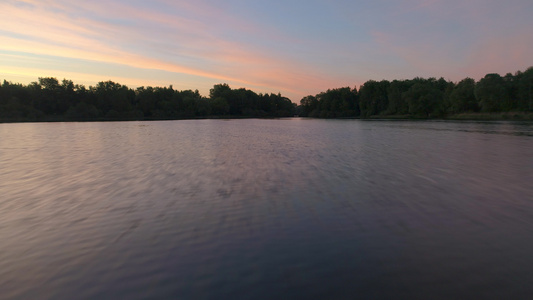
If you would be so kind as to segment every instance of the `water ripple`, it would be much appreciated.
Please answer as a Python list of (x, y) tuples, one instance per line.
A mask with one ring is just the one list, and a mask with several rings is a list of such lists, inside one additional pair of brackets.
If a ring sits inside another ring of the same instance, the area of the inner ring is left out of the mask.
[(290, 120), (207, 120), (155, 122), (0, 124), (0, 290), (4, 299), (122, 299), (319, 298), (425, 299), (430, 298), (522, 298), (533, 293), (533, 258), (533, 185), (532, 126), (528, 123), (498, 122), (414, 122), (294, 119)]

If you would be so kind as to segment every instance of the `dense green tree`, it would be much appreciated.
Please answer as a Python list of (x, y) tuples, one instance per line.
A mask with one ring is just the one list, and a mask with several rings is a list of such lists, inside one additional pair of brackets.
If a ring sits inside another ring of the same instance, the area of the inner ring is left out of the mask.
[(231, 89), (229, 85), (225, 83), (223, 84), (215, 84), (210, 90), (210, 92), (209, 97), (212, 99), (219, 98), (217, 97), (227, 98), (231, 96)]
[(181, 91), (174, 90), (172, 86), (166, 87), (139, 87), (134, 91), (123, 85), (112, 81), (99, 82), (96, 86), (92, 86), (87, 89), (82, 85), (77, 85), (66, 79), (60, 82), (55, 78), (41, 78), (27, 86), (12, 84), (6, 81), (0, 84), (0, 119), (5, 120), (37, 120), (41, 119), (54, 120), (141, 119), (164, 119), (187, 118), (214, 116), (272, 116), (281, 117), (292, 116), (295, 110), (295, 105), (287, 98), (279, 94), (259, 94), (243, 88), (233, 90), (226, 84), (216, 84), (210, 92), (210, 98), (203, 98), (198, 91), (187, 90)]
[(488, 74), (482, 79), (477, 83), (475, 90), (475, 96), (478, 101), (482, 111), (487, 112), (494, 112), (501, 111), (506, 107), (505, 103), (507, 103), (509, 97), (504, 80), (499, 74), (494, 73), (492, 74)]
[(187, 90), (181, 92), (181, 95), (183, 99), (183, 107), (182, 111), (185, 117), (194, 117), (203, 115), (199, 112), (199, 109), (201, 105), (200, 101), (203, 101), (198, 91)]
[(146, 88), (143, 86), (136, 89), (136, 101), (135, 101), (138, 107), (143, 113), (144, 117), (152, 117), (152, 114), (156, 107), (156, 98), (154, 93), (154, 89), (151, 87), (146, 87)]
[(507, 96), (506, 101), (502, 103), (502, 110), (506, 111), (517, 110), (519, 105), (518, 95), (519, 85), (519, 76), (515, 76), (511, 73), (507, 73), (503, 78), (504, 84), (506, 91)]
[(450, 96), (450, 108), (451, 112), (455, 113), (468, 112), (474, 112), (479, 111), (479, 107), (475, 95), (475, 88), (476, 84), (474, 79), (469, 78), (465, 78), (456, 85), (452, 92)]
[(237, 89), (232, 89), (226, 84), (216, 84), (210, 91), (210, 101), (211, 109), (211, 113), (216, 114), (218, 113), (236, 116), (271, 116), (282, 117), (291, 116), (294, 112), (294, 105), (289, 99), (278, 94), (257, 94), (254, 92), (243, 88)]
[(229, 115), (241, 115), (243, 108), (243, 100), (240, 96), (237, 90), (232, 90), (228, 84), (224, 83), (225, 84), (216, 84), (210, 91), (210, 98), (212, 99), (221, 98), (225, 100), (229, 106)]
[(34, 95), (31, 88), (23, 86), (22, 84), (14, 84), (5, 80), (0, 86), (0, 119), (16, 121), (18, 120), (22, 121), (29, 120), (39, 120), (44, 113), (34, 108), (32, 99)]
[(41, 77), (38, 80), (38, 86), (35, 87), (39, 89), (39, 92), (34, 100), (36, 108), (46, 114), (51, 115), (57, 115), (57, 113), (62, 111), (64, 107), (62, 101), (62, 97), (61, 92), (62, 88), (56, 78), (49, 77), (45, 78)]
[(359, 108), (357, 96), (357, 90), (349, 87), (342, 87), (344, 88), (331, 89), (313, 96), (309, 95), (301, 99), (300, 104), (299, 113), (303, 116), (331, 118), (336, 117), (352, 117), (359, 116)]
[(301, 116), (308, 117), (306, 116), (314, 117), (318, 116), (318, 109), (319, 103), (316, 97), (314, 96), (309, 95), (301, 99), (300, 103), (301, 109)]
[(75, 105), (76, 106), (71, 106), (66, 113), (65, 116), (67, 120), (93, 120), (97, 118), (99, 113), (95, 106), (84, 102), (80, 102)]
[(385, 113), (388, 115), (403, 115), (408, 114), (409, 110), (407, 101), (403, 95), (407, 92), (412, 85), (411, 81), (407, 80), (398, 81), (400, 80), (395, 80), (390, 83), (388, 91), (388, 107)]
[(383, 80), (379, 82), (371, 80), (366, 82), (360, 87), (359, 94), (359, 101), (361, 116), (366, 117), (379, 114), (384, 113), (388, 106), (388, 91), (390, 82), (386, 80)]
[(219, 115), (223, 116), (228, 114), (229, 112), (229, 105), (224, 97), (218, 97), (217, 98), (211, 99), (209, 101), (212, 115)]
[(429, 117), (436, 114), (440, 113), (439, 108), (439, 104), (442, 100), (443, 96), (443, 92), (430, 82), (426, 82), (424, 83), (420, 82), (412, 86), (405, 94), (409, 107), (409, 113), (413, 115), (420, 115), (425, 117)]
[(110, 81), (106, 81), (104, 82), (99, 82), (93, 90), (97, 98), (98, 106), (103, 116), (125, 118), (129, 116), (127, 113), (132, 111), (132, 104), (135, 100), (135, 92), (126, 86)]
[(517, 90), (518, 104), (518, 109), (524, 111), (533, 111), (533, 67), (529, 67), (525, 72), (521, 73), (517, 81), (518, 91)]
[(227, 84), (216, 84), (210, 91), (208, 99), (203, 97), (197, 91), (189, 90), (179, 91), (171, 87), (141, 87), (134, 90), (113, 81), (99, 82), (96, 86), (86, 87), (65, 79), (60, 81), (52, 77), (42, 77), (28, 85), (14, 84), (4, 80), (0, 85), (0, 121), (78, 120), (171, 119), (205, 117), (209, 116), (284, 117), (297, 113), (302, 116), (330, 118), (335, 117), (368, 117), (378, 115), (402, 115), (409, 114), (413, 116), (436, 117), (449, 113), (475, 112), (480, 110), (486, 112), (519, 111), (533, 111), (533, 67), (523, 72), (508, 73), (503, 77), (497, 74), (488, 74), (477, 83), (473, 79), (467, 78), (455, 84), (442, 78), (416, 78), (409, 80), (379, 81), (369, 80), (362, 85), (359, 91), (347, 87), (332, 89), (302, 98), (298, 107), (280, 94), (258, 94), (245, 88), (233, 89)]

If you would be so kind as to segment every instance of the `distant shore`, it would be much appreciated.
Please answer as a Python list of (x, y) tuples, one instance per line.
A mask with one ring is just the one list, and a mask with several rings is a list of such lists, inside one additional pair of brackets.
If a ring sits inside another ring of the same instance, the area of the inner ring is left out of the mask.
[(433, 117), (420, 117), (409, 115), (374, 115), (365, 119), (387, 119), (410, 120), (408, 119), (417, 120), (456, 120), (477, 121), (475, 120), (484, 121), (533, 121), (533, 113), (525, 112), (498, 112), (494, 113), (467, 113), (453, 114), (445, 116)]
[(81, 119), (72, 119), (61, 116), (53, 117), (55, 116), (47, 116), (37, 119), (6, 119), (0, 118), (0, 124), (5, 123), (46, 123), (69, 122), (122, 122), (145, 121), (167, 121), (190, 120), (220, 120), (243, 119), (282, 119), (293, 118), (292, 116), (276, 117), (267, 116), (263, 117), (253, 116), (202, 116), (194, 117), (172, 118), (103, 118)]
[[(366, 118), (358, 117), (321, 118), (307, 117), (300, 117), (311, 119), (346, 119), (369, 120), (439, 120), (462, 121), (533, 121), (533, 113), (523, 112), (501, 112), (497, 113), (464, 113), (445, 116), (433, 117), (426, 117), (407, 115), (374, 115)], [(0, 118), (0, 123), (34, 123), (57, 122), (109, 122), (132, 121), (160, 121), (183, 120), (228, 119), (285, 119), (294, 117), (269, 117), (247, 116), (210, 116), (202, 117), (180, 118), (105, 118), (83, 119), (72, 119), (59, 116), (55, 117), (51, 116), (47, 116), (39, 119), (4, 119)]]
[(200, 95), (199, 90), (175, 90), (172, 85), (165, 87), (139, 87), (134, 89), (112, 81), (102, 81), (95, 86), (85, 87), (65, 78), (61, 81), (53, 77), (39, 77), (37, 81), (26, 85), (4, 81), (0, 86), (0, 122), (130, 121), (204, 119), (271, 118), (291, 117), (295, 116), (326, 119), (396, 119), (419, 120), (484, 120), (533, 121), (533, 66), (523, 72), (509, 73), (503, 77), (498, 74), (488, 74), (478, 82), (471, 78), (466, 78), (457, 83), (441, 78), (417, 78), (401, 80), (369, 80), (359, 87), (342, 87), (303, 97), (298, 105), (280, 94), (263, 94), (242, 88), (234, 89), (225, 83), (213, 85), (208, 97)]

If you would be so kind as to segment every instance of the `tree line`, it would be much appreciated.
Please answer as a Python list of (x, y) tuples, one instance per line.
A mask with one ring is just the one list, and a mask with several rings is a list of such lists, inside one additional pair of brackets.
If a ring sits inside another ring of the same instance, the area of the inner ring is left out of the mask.
[(0, 121), (24, 121), (151, 120), (219, 117), (288, 117), (297, 114), (303, 117), (334, 118), (366, 118), (376, 116), (390, 116), (436, 118), (466, 113), (524, 112), (533, 114), (533, 66), (523, 72), (518, 71), (514, 74), (509, 73), (504, 76), (494, 73), (488, 74), (477, 82), (473, 79), (466, 78), (456, 83), (442, 79), (417, 77), (409, 80), (370, 80), (361, 85), (359, 89), (347, 87), (332, 89), (302, 98), (299, 107), (280, 94), (258, 94), (245, 88), (233, 89), (227, 84), (216, 84), (210, 90), (209, 97), (204, 97), (196, 90), (176, 90), (172, 87), (141, 87), (133, 89), (112, 81), (99, 82), (96, 86), (85, 87), (66, 79), (60, 81), (52, 77), (41, 78), (27, 85), (15, 84), (4, 80), (0, 87)]
[(112, 81), (99, 82), (96, 86), (85, 87), (66, 79), (61, 81), (52, 77), (45, 77), (26, 85), (12, 83), (5, 80), (0, 86), (0, 121), (40, 121), (85, 120), (151, 120), (214, 117), (284, 117), (293, 116), (295, 105), (287, 98), (279, 94), (258, 94), (245, 88), (233, 89), (227, 84), (216, 84), (210, 91), (209, 97), (202, 97), (198, 91), (187, 90), (179, 91), (171, 87), (141, 87), (133, 89)]
[(497, 73), (488, 74), (477, 82), (473, 79), (466, 78), (456, 83), (442, 79), (430, 78), (426, 79), (418, 77), (410, 80), (377, 81), (371, 80), (364, 83), (359, 89), (347, 87), (327, 90), (314, 96), (310, 95), (301, 99), (298, 109), (300, 116), (324, 118), (390, 116), (423, 117), (421, 118), (444, 117), (456, 114), (467, 113), (522, 112), (533, 112), (533, 66), (523, 72), (519, 71), (514, 74), (509, 73), (502, 77)]

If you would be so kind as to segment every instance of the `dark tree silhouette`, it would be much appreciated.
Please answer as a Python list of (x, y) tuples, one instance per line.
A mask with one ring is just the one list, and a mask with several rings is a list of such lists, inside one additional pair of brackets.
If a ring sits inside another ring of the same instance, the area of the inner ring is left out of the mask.
[(416, 77), (410, 80), (377, 81), (369, 80), (358, 89), (346, 87), (332, 89), (302, 98), (298, 107), (287, 98), (279, 94), (259, 94), (244, 88), (232, 89), (227, 83), (215, 84), (206, 99), (196, 90), (177, 91), (172, 87), (140, 87), (134, 90), (124, 85), (111, 81), (103, 81), (94, 86), (86, 87), (65, 79), (60, 81), (52, 77), (41, 77), (35, 82), (25, 85), (3, 81), (0, 85), (0, 121), (7, 122), (25, 121), (100, 120), (150, 120), (219, 117), (288, 117), (297, 114), (303, 117), (338, 118), (351, 117), (379, 117), (397, 115), (404, 117), (443, 117), (447, 114), (456, 114), (480, 112), (490, 113), (505, 112), (533, 112), (533, 66), (522, 72), (508, 73), (503, 77), (498, 74), (488, 74), (478, 82), (468, 77), (456, 83), (442, 79)]
[(438, 79), (432, 78), (426, 79), (418, 77), (408, 80), (379, 81), (371, 80), (364, 83), (358, 91), (352, 90), (353, 97), (348, 101), (344, 101), (346, 94), (339, 93), (340, 89), (323, 92), (313, 96), (309, 95), (301, 99), (298, 109), (302, 117), (319, 117), (323, 118), (342, 117), (377, 117), (392, 116), (426, 118), (435, 117), (445, 117), (450, 114), (475, 113), (481, 111), (489, 113), (514, 111), (515, 112), (533, 112), (533, 66), (524, 72), (509, 73), (502, 77), (498, 74), (488, 74), (478, 82), (470, 78), (466, 78), (457, 83), (448, 81), (443, 78)]
[(243, 88), (231, 89), (228, 84), (217, 84), (211, 89), (209, 98), (202, 97), (198, 90), (189, 90), (177, 91), (172, 86), (166, 87), (140, 87), (134, 90), (113, 81), (103, 81), (87, 89), (82, 85), (78, 85), (67, 79), (60, 81), (52, 77), (45, 77), (26, 86), (5, 81), (0, 86), (0, 121), (30, 121), (93, 120), (136, 120), (175, 119), (209, 117), (283, 117), (292, 116), (295, 111), (295, 105), (287, 98), (279, 94), (259, 94)]

